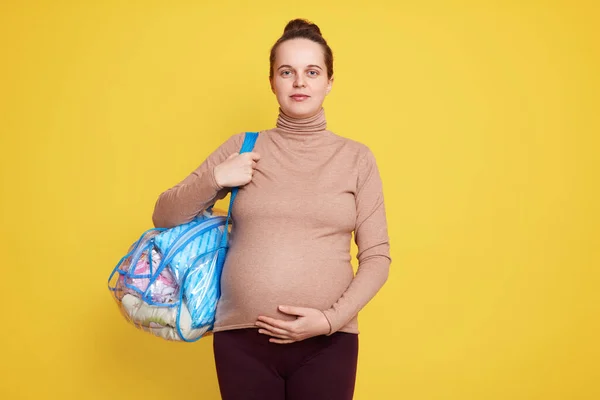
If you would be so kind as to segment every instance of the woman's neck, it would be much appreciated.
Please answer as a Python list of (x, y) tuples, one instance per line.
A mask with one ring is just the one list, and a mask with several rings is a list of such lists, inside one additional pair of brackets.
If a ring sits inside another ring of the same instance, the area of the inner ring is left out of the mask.
[(279, 108), (279, 115), (277, 120), (276, 127), (285, 132), (293, 133), (306, 134), (321, 132), (326, 131), (327, 125), (324, 110), (322, 107), (318, 113), (313, 116), (305, 118), (295, 118), (287, 115)]

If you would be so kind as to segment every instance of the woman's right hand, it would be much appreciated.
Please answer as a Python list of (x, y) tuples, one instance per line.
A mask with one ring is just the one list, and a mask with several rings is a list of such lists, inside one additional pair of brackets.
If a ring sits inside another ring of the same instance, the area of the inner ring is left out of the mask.
[(235, 153), (229, 156), (225, 161), (214, 168), (214, 177), (217, 184), (221, 187), (233, 187), (242, 186), (248, 183), (252, 180), (253, 173), (257, 163), (260, 158), (260, 154), (253, 152), (241, 153), (243, 154)]

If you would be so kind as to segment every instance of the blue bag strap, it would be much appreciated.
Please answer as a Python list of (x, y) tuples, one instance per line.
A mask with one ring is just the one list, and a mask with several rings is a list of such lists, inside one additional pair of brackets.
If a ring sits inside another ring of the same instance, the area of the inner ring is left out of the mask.
[[(221, 247), (226, 247), (227, 245), (228, 228), (234, 201), (240, 187), (234, 187), (231, 191), (230, 201), (223, 237), (222, 235)], [(259, 134), (258, 132), (246, 132), (242, 146), (240, 150), (240, 154), (253, 151), (253, 149)]]
[[(246, 132), (242, 146), (240, 150), (240, 154), (252, 151), (258, 136), (258, 132)], [(229, 209), (229, 214), (230, 214), (233, 203), (239, 189), (238, 187), (234, 187), (231, 191), (231, 195)]]

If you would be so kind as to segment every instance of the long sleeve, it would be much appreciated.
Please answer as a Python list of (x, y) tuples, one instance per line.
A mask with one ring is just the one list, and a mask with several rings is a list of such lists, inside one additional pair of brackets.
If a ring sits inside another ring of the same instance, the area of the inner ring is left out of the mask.
[(337, 331), (350, 321), (375, 295), (387, 280), (391, 261), (387, 225), (381, 180), (374, 156), (368, 149), (359, 163), (357, 191), (355, 196), (357, 215), (354, 233), (356, 243), (358, 247), (358, 266), (357, 273), (344, 293), (332, 307), (324, 311), (331, 327), (329, 335)]
[(224, 198), (228, 192), (230, 188), (221, 188), (214, 179), (214, 168), (228, 158), (231, 154), (239, 152), (244, 138), (244, 133), (231, 136), (231, 137), (207, 157), (205, 161), (182, 181), (173, 187), (160, 194), (156, 202), (152, 218), (155, 227), (169, 228), (178, 225), (189, 222), (196, 216), (218, 200)]

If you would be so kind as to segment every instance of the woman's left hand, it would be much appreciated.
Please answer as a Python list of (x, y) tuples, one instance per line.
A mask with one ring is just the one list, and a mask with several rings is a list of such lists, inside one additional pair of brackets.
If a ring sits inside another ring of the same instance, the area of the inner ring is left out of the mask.
[(280, 306), (279, 311), (289, 315), (297, 316), (296, 320), (290, 321), (286, 321), (263, 316), (259, 316), (256, 324), (259, 328), (259, 333), (271, 336), (270, 342), (281, 344), (287, 344), (308, 339), (308, 338), (329, 333), (330, 329), (329, 323), (323, 312), (317, 309), (300, 307), (286, 306)]

